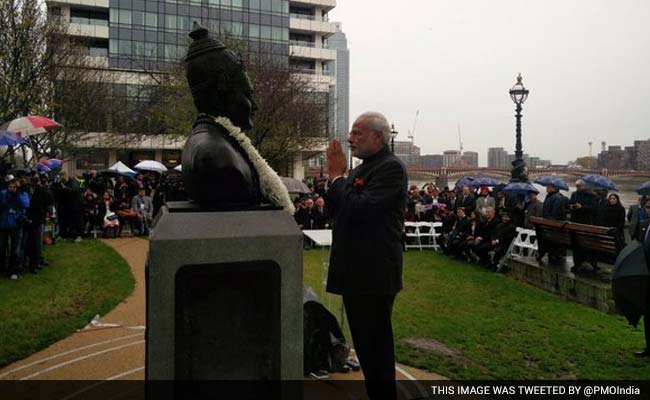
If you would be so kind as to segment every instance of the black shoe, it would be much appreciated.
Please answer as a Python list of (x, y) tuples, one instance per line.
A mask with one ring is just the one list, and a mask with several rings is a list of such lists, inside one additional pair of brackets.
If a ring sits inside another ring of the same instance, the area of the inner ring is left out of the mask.
[(42, 266), (46, 266), (51, 265), (46, 261), (41, 261), (40, 264)]
[(646, 349), (644, 349), (644, 350), (636, 352), (633, 354), (637, 357), (650, 357), (650, 350)]
[(32, 274), (38, 274), (38, 270), (36, 269), (31, 269), (28, 271)]

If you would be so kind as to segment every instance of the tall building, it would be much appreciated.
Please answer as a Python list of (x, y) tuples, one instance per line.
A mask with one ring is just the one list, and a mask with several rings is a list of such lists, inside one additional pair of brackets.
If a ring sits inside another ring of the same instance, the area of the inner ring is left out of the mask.
[(464, 151), (461, 158), (463, 165), (468, 167), (477, 168), (479, 163), (479, 155), (477, 152), (469, 151)]
[[(252, 53), (268, 54), (288, 65), (317, 88), (328, 108), (328, 135), (336, 131), (336, 78), (330, 69), (338, 52), (328, 47), (328, 40), (337, 30), (336, 25), (328, 20), (328, 14), (336, 5), (336, 0), (100, 0), (46, 0), (49, 15), (62, 18), (69, 23), (69, 37), (87, 43), (89, 57), (93, 57), (99, 66), (110, 72), (113, 95), (129, 96), (148, 84), (148, 71), (160, 71), (185, 56), (193, 21), (198, 21), (212, 32), (241, 40)], [(166, 138), (162, 135), (152, 135), (143, 142), (124, 141), (125, 145), (121, 150), (104, 144), (103, 135), (111, 135), (110, 122), (105, 132), (96, 133), (85, 143), (80, 143), (81, 147), (92, 146), (93, 160), (84, 160), (83, 154), (76, 163), (66, 163), (73, 173), (87, 165), (108, 166), (119, 159), (131, 166), (138, 160), (143, 158), (160, 160), (170, 167), (179, 162), (183, 141)], [(298, 178), (302, 173), (303, 159), (294, 162), (293, 171)], [(303, 158), (314, 157), (321, 150), (304, 152)]]
[(459, 166), (461, 159), (461, 152), (458, 150), (448, 150), (443, 152), (443, 166), (448, 167), (452, 167)]
[(509, 157), (508, 152), (501, 147), (497, 148), (488, 148), (488, 168), (509, 168)]
[(347, 156), (349, 157), (349, 149), (347, 139), (350, 127), (349, 108), (350, 72), (350, 54), (345, 33), (343, 32), (341, 23), (335, 22), (336, 32), (328, 40), (330, 49), (336, 50), (335, 66), (333, 69), (336, 79), (336, 126), (334, 134), (334, 138), (340, 141)]
[(420, 148), (411, 141), (394, 141), (394, 153), (397, 157), (401, 159), (404, 164), (408, 166), (415, 166), (419, 165), (420, 161)]
[(598, 167), (610, 169), (629, 169), (646, 170), (650, 169), (650, 139), (646, 140), (640, 140), (634, 141), (634, 146), (609, 146), (601, 151), (598, 155)]
[(432, 155), (424, 155), (420, 156), (420, 166), (426, 168), (431, 168), (440, 167), (444, 166), (444, 156), (440, 154), (436, 154)]

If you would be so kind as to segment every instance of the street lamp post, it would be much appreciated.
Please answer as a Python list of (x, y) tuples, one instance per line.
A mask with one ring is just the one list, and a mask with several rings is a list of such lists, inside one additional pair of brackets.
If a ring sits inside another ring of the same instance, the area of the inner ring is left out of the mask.
[(398, 131), (396, 131), (394, 124), (391, 124), (391, 151), (393, 154), (395, 153), (394, 144), (395, 137), (398, 135)]
[(320, 175), (321, 179), (323, 177), (324, 167), (324, 155), (321, 153), (319, 156), (320, 171)]
[(522, 105), (527, 99), (529, 94), (529, 90), (525, 88), (522, 82), (521, 72), (517, 78), (517, 82), (509, 91), (510, 97), (516, 105), (516, 142), (515, 159), (512, 163), (511, 182), (529, 182), (527, 174), (527, 167), (523, 159), (521, 124), (521, 117)]

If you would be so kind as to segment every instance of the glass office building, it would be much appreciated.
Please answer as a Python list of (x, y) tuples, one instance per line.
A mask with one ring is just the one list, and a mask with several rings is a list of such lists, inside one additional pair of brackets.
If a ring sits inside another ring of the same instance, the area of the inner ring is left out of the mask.
[(133, 0), (110, 0), (109, 35), (109, 44), (108, 59), (110, 68), (131, 69), (155, 69), (164, 67), (165, 63), (177, 61), (185, 55), (189, 39), (188, 34), (192, 29), (193, 21), (199, 22), (215, 34), (226, 35), (245, 41), (252, 52), (261, 52), (289, 56), (289, 0), (163, 0), (155, 1)]
[[(336, 0), (46, 0), (49, 15), (68, 21), (70, 39), (79, 41), (86, 47), (88, 56), (93, 58), (97, 64), (111, 72), (111, 96), (136, 102), (146, 100), (149, 73), (165, 69), (185, 57), (193, 22), (198, 21), (215, 35), (233, 38), (248, 48), (249, 53), (269, 55), (287, 64), (294, 73), (305, 78), (323, 95), (323, 102), (328, 104), (328, 134), (333, 135), (336, 130), (336, 104), (342, 100), (336, 91), (336, 75), (333, 71), (338, 51), (329, 47), (328, 39), (337, 32), (335, 23), (329, 21), (328, 13), (336, 6)], [(144, 152), (162, 162), (170, 148), (158, 148), (158, 143), (169, 143), (166, 138), (152, 139), (149, 144), (127, 144), (133, 147), (129, 155)], [(113, 132), (132, 132), (117, 119), (109, 117), (105, 132), (97, 132), (96, 136), (109, 135)], [(303, 161), (313, 158), (325, 149), (311, 149), (305, 153), (302, 160), (296, 160), (293, 169), (295, 176), (300, 177)], [(109, 165), (118, 159), (130, 160), (124, 158), (125, 149), (110, 149), (103, 159)], [(95, 162), (78, 164), (81, 170), (81, 165), (100, 164)]]

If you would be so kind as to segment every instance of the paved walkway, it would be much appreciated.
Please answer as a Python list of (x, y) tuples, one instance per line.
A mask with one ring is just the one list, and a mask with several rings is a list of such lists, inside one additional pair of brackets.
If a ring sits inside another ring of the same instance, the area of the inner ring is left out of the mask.
[[(128, 263), (136, 280), (135, 289), (129, 297), (110, 312), (71, 336), (56, 343), (44, 350), (0, 370), (0, 379), (19, 380), (144, 380), (145, 346), (144, 332), (145, 326), (145, 287), (144, 266), (148, 249), (148, 241), (140, 238), (109, 239), (104, 242), (116, 250)], [(439, 380), (443, 377), (409, 367), (398, 365), (398, 380)], [(344, 374), (334, 374), (331, 380), (359, 380), (363, 378), (361, 372)], [(335, 390), (335, 385), (328, 384), (323, 390)]]

